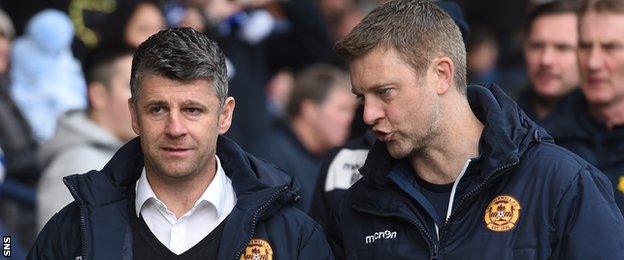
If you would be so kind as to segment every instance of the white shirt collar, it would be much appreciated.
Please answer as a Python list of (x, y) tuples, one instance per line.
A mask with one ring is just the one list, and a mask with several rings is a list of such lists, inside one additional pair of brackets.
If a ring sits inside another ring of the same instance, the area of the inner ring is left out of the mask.
[[(215, 155), (217, 166), (216, 174), (212, 181), (201, 196), (195, 203), (193, 207), (190, 211), (192, 213), (196, 207), (205, 201), (213, 205), (216, 209), (218, 218), (224, 213), (226, 200), (224, 190), (225, 186), (229, 180), (225, 174), (220, 162), (219, 158)], [(139, 216), (144, 204), (149, 200), (153, 200), (157, 202), (157, 204), (161, 204), (166, 207), (156, 196), (147, 180), (145, 167), (144, 166), (140, 177), (137, 181), (135, 191), (136, 196), (135, 199), (135, 207), (136, 215)]]

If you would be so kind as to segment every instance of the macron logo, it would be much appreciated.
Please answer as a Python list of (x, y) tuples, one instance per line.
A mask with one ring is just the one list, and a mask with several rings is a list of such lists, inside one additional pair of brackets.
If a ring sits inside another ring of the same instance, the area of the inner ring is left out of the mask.
[(376, 240), (380, 239), (384, 239), (388, 240), (391, 239), (395, 239), (397, 235), (397, 233), (396, 231), (392, 231), (386, 230), (387, 231), (377, 232), (368, 236), (366, 236), (365, 241), (366, 244), (374, 243)]

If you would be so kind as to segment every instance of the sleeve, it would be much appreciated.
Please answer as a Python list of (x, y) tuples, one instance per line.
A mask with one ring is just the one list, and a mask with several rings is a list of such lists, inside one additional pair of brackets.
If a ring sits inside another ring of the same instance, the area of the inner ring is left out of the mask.
[(299, 253), (298, 258), (302, 260), (305, 259), (334, 259), (334, 257), (331, 249), (322, 230), (318, 224), (315, 224), (314, 228), (312, 232), (303, 244), (302, 248)]
[(81, 243), (78, 219), (78, 204), (75, 202), (70, 204), (50, 219), (40, 232), (33, 246), (30, 250), (26, 259), (30, 260), (39, 259), (73, 259), (80, 254)]
[(333, 253), (336, 259), (345, 259), (345, 253), (344, 248), (342, 242), (341, 229), (341, 225), (340, 210), (342, 206), (344, 199), (340, 199), (339, 207), (335, 208), (331, 213), (331, 217), (326, 230), (328, 233), (328, 239)]
[(559, 201), (554, 221), (555, 237), (552, 241), (553, 247), (553, 254), (550, 259), (620, 259), (624, 254), (624, 220), (614, 200), (614, 193), (611, 183), (604, 174), (594, 169), (581, 171), (573, 180)]

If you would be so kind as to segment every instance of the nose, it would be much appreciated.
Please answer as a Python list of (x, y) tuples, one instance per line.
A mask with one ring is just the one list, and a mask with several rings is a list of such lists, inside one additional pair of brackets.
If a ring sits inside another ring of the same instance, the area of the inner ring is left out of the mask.
[(540, 64), (543, 66), (548, 66), (552, 65), (555, 59), (555, 50), (552, 49), (554, 48), (546, 48), (542, 51), (540, 59)]
[(588, 55), (586, 67), (591, 71), (599, 70), (601, 67), (603, 63), (603, 58), (601, 53), (599, 49), (597, 48), (592, 48)]
[(168, 136), (174, 138), (178, 138), (183, 136), (187, 134), (187, 129), (184, 122), (182, 117), (179, 112), (177, 112), (173, 111), (169, 113), (169, 117), (166, 123), (165, 132)]
[(377, 104), (371, 101), (365, 101), (364, 104), (363, 118), (364, 122), (368, 125), (373, 125), (379, 120), (384, 117), (384, 113), (382, 108)]

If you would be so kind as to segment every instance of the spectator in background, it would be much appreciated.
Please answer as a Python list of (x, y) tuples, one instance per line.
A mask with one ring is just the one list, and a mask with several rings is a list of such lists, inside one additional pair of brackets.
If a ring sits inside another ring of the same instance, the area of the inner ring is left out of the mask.
[(25, 34), (14, 42), (12, 54), (11, 81), (10, 93), (13, 99), (24, 115), (34, 133), (35, 138), (40, 142), (49, 138), (53, 133), (58, 116), (71, 109), (84, 108), (86, 104), (85, 83), (79, 62), (75, 59), (71, 51), (70, 46), (74, 35), (72, 23), (67, 15), (59, 11), (49, 9), (39, 13), (30, 20)]
[(58, 211), (73, 200), (62, 180), (64, 176), (83, 173), (95, 169), (101, 169), (121, 145), (135, 136), (131, 126), (131, 120), (127, 102), (131, 95), (129, 84), (133, 50), (111, 46), (97, 49), (86, 59), (85, 69), (88, 85), (88, 107), (86, 111), (80, 110), (69, 111), (60, 117), (56, 131), (53, 137), (42, 144), (39, 154), (40, 161), (44, 170), (38, 186), (37, 200), (38, 226), (39, 230)]
[(581, 79), (580, 90), (575, 90), (558, 105), (550, 118), (544, 123), (546, 128), (554, 137), (558, 144), (574, 152), (604, 172), (612, 181), (615, 192), (615, 197), (619, 207), (624, 213), (624, 0), (587, 0), (582, 3), (579, 18), (579, 46), (578, 57)]
[(37, 144), (32, 135), (30, 127), (10, 95), (10, 82), (9, 78), (10, 64), (10, 55), (14, 32), (10, 18), (0, 9), (0, 147), (4, 148), (5, 154), (7, 175), (20, 181), (29, 184), (35, 184), (39, 174), (35, 161), (35, 153)]
[[(208, 19), (214, 27), (209, 30), (215, 37), (222, 48), (228, 60), (228, 74), (231, 84), (230, 93), (237, 101), (237, 112), (233, 116), (233, 124), (227, 135), (235, 140), (244, 148), (250, 148), (257, 141), (267, 138), (271, 133), (271, 114), (267, 108), (266, 91), (266, 83), (280, 70), (286, 68), (296, 72), (314, 63), (327, 61), (331, 52), (331, 43), (325, 26), (312, 0), (269, 1), (237, 1), (215, 0), (210, 2), (215, 5), (220, 4), (221, 8), (207, 14)], [(243, 10), (238, 10), (231, 5), (242, 5)]]
[(108, 24), (103, 28), (102, 39), (102, 44), (106, 46), (117, 45), (121, 44), (133, 48), (137, 48), (139, 44), (146, 40), (150, 36), (165, 28), (166, 26), (164, 15), (158, 4), (155, 0), (124, 0), (119, 2), (115, 12), (108, 16)]
[(524, 54), (529, 78), (531, 85), (519, 94), (516, 100), (527, 115), (538, 122), (544, 120), (552, 111), (559, 100), (579, 85), (579, 74), (576, 55), (578, 38), (577, 3), (573, 1), (560, 0), (536, 6), (529, 15), (527, 25), (525, 26), (526, 38), (524, 45)]
[(294, 85), (294, 77), (292, 71), (286, 69), (282, 69), (276, 74), (272, 78), (267, 85), (267, 101), (268, 109), (271, 114), (274, 118), (273, 120), (278, 119), (284, 119), (286, 111), (286, 107), (288, 103), (290, 95)]
[(344, 144), (349, 133), (349, 128), (357, 101), (349, 91), (349, 83), (346, 73), (339, 69), (328, 65), (315, 65), (301, 72), (296, 76), (294, 89), (292, 90), (287, 109), (288, 121), (277, 123), (275, 132), (268, 138), (258, 143), (253, 152), (273, 163), (300, 182), (302, 186), (302, 202), (298, 207), (307, 213), (310, 209), (314, 189), (320, 168), (321, 159), (329, 149)]
[(470, 84), (489, 83), (496, 83), (500, 82), (500, 73), (497, 69), (497, 64), (499, 48), (498, 41), (492, 32), (487, 28), (482, 26), (472, 27), (471, 36), (467, 48), (467, 57), (468, 81)]

